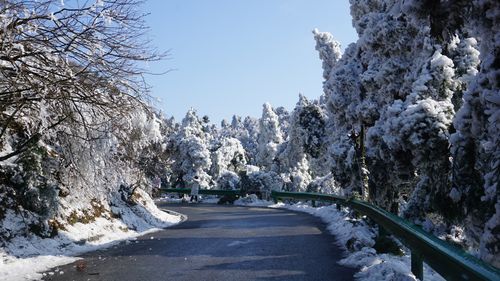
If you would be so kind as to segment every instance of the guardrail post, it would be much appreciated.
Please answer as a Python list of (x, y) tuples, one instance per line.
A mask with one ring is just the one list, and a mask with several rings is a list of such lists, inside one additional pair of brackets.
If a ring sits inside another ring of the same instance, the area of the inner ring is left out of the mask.
[(411, 249), (411, 271), (419, 280), (423, 280), (423, 257), (417, 250), (413, 249)]
[(312, 207), (316, 207), (316, 200), (312, 200)]
[(378, 225), (378, 235), (379, 237), (383, 237), (388, 235), (388, 233), (382, 225)]

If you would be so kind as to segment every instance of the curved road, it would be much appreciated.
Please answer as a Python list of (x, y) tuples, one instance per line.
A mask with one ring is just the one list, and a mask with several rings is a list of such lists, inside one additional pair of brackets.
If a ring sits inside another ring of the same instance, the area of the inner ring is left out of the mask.
[(75, 264), (59, 267), (65, 274), (46, 277), (44, 280), (180, 280), (218, 280), (242, 281), (250, 280), (353, 280), (354, 269), (344, 267), (336, 264), (342, 257), (342, 252), (336, 244), (333, 236), (329, 235), (320, 219), (307, 214), (278, 209), (200, 204), (163, 204), (159, 206), (188, 215), (188, 220), (176, 226), (138, 238), (137, 243), (122, 243), (114, 247), (89, 253), (83, 255), (86, 267), (83, 271), (76, 270)]

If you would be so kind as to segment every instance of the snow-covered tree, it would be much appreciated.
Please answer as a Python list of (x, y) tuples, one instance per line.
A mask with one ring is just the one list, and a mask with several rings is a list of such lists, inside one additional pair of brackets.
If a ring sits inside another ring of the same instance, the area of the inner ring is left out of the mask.
[(234, 138), (224, 138), (213, 145), (211, 175), (216, 179), (220, 178), (224, 174), (229, 171), (232, 172), (237, 173), (244, 170), (247, 162), (246, 159), (245, 151), (239, 140)]
[(319, 52), (319, 56), (322, 61), (323, 77), (325, 81), (329, 79), (332, 70), (336, 62), (342, 57), (341, 46), (338, 41), (334, 40), (333, 35), (328, 32), (321, 32), (317, 29), (314, 29), (313, 32), (316, 43), (315, 49)]
[(204, 138), (204, 127), (201, 120), (199, 119), (195, 110), (191, 108), (186, 114), (182, 121), (181, 122), (181, 126), (179, 132), (179, 138), (187, 138), (193, 136), (200, 138)]
[(305, 156), (304, 147), (303, 149), (304, 140), (307, 136), (300, 125), (300, 113), (305, 106), (309, 103), (303, 95), (299, 95), (299, 100), (296, 106), (291, 115), (290, 121), (289, 134), (289, 138), (282, 144), (282, 148), (277, 158), (280, 172), (287, 172), (295, 166), (302, 162)]
[(365, 185), (361, 179), (365, 177), (363, 168), (359, 165), (361, 156), (361, 150), (356, 144), (356, 140), (359, 140), (359, 122), (357, 116), (354, 116), (356, 107), (360, 100), (361, 90), (359, 79), (362, 68), (356, 52), (357, 48), (356, 45), (351, 45), (346, 49), (346, 53), (340, 58), (339, 44), (334, 40), (330, 34), (319, 32), (315, 30), (316, 49), (320, 52), (320, 57), (323, 61), (324, 73), (325, 80), (323, 84), (324, 94), (321, 100), (325, 102), (326, 115), (329, 117), (325, 126), (330, 133), (330, 138), (327, 140), (331, 171), (339, 182), (345, 189), (346, 193), (356, 192), (361, 193)]
[[(431, 22), (435, 22), (433, 35), (439, 39), (444, 40), (456, 31), (478, 38), (479, 55), (474, 49), (476, 42), (472, 39), (461, 40), (462, 46), (456, 46), (463, 54), (463, 59), (454, 59), (464, 74), (463, 79), (469, 84), (463, 93), (463, 103), (453, 121), (456, 130), (451, 139), (451, 150), (453, 157), (453, 185), (449, 195), (452, 199), (461, 209), (467, 223), (466, 230), (473, 243), (479, 243), (479, 257), (500, 267), (500, 250), (498, 246), (500, 239), (500, 200), (498, 189), (500, 178), (500, 134), (500, 87), (498, 81), (499, 74), (500, 40), (498, 36), (500, 29), (500, 4), (496, 1), (457, 1), (450, 4), (444, 1), (436, 1), (435, 6), (446, 13), (427, 12), (423, 3), (412, 3), (415, 8), (413, 14), (417, 20), (422, 17), (429, 17)], [(476, 76), (476, 66), (480, 59), (479, 71)]]
[[(280, 172), (284, 173), (283, 175), (287, 190), (300, 191), (305, 191), (313, 175), (322, 175), (326, 172), (319, 167), (324, 167), (327, 165), (321, 165), (320, 161), (314, 161), (319, 159), (322, 155), (325, 149), (324, 143), (325, 133), (325, 119), (321, 109), (319, 106), (309, 102), (304, 96), (300, 95), (299, 100), (290, 118), (289, 133), (287, 141), (282, 144), (277, 159), (277, 164)], [(310, 167), (311, 160), (316, 164), (314, 173)]]
[(210, 186), (211, 182), (211, 176), (207, 172), (211, 166), (210, 153), (203, 140), (195, 136), (179, 139), (178, 147), (180, 156), (180, 167), (179, 171), (182, 176), (183, 183), (190, 187), (190, 185), (194, 183), (196, 177), (200, 178), (199, 179), (200, 186), (206, 188)]
[(199, 180), (201, 187), (207, 188), (212, 185), (212, 179), (208, 172), (211, 166), (211, 157), (207, 135), (201, 121), (198, 117), (195, 110), (191, 109), (186, 114), (182, 121), (182, 124), (176, 137), (175, 142), (176, 153), (174, 157), (173, 174), (174, 185), (190, 187), (194, 182), (196, 176)]
[(238, 138), (241, 142), (247, 154), (248, 163), (254, 165), (256, 164), (257, 158), (257, 153), (258, 143), (257, 143), (259, 131), (259, 121), (258, 119), (247, 116), (243, 121), (242, 135)]
[[(464, 225), (470, 245), (479, 249), (483, 258), (490, 261), (498, 258), (498, 241), (499, 215), (497, 183), (499, 179), (498, 162), (498, 74), (498, 39), (493, 35), (498, 33), (498, 18), (499, 4), (493, 1), (373, 1), (351, 1), (351, 15), (360, 40), (348, 47), (340, 60), (325, 69), (329, 76), (324, 85), (328, 124), (332, 172), (341, 185), (359, 185), (356, 174), (359, 170), (359, 149), (366, 149), (366, 167), (369, 171), (369, 199), (394, 212), (398, 211), (398, 201), (403, 203), (404, 214), (428, 225), (442, 222), (449, 228), (460, 217), (464, 216), (475, 224)], [(368, 146), (363, 145), (363, 132), (367, 132)]]
[[(332, 171), (337, 181), (348, 190), (358, 190), (370, 196), (365, 197), (394, 212), (398, 212), (398, 203), (403, 196), (412, 196), (408, 212), (419, 218), (431, 210), (443, 213), (450, 211), (440, 206), (440, 202), (448, 202), (450, 164), (449, 159), (449, 137), (452, 130), (451, 121), (467, 81), (475, 74), (477, 53), (474, 49), (474, 39), (456, 39), (450, 42), (438, 40), (432, 36), (434, 27), (428, 18), (415, 18), (407, 14), (406, 6), (394, 1), (351, 1), (351, 13), (360, 40), (348, 47), (342, 57), (322, 54), (333, 53), (325, 42), (333, 41), (329, 36), (314, 32), (324, 69), (325, 108), (328, 116), (327, 129), (330, 133), (329, 147)], [(368, 145), (365, 145), (365, 133), (368, 132)], [(432, 195), (432, 199), (415, 197)], [(394, 173), (386, 172), (394, 169)]]
[(219, 131), (219, 135), (224, 137), (228, 137), (235, 138), (239, 140), (243, 139), (245, 136), (245, 129), (242, 121), (240, 116), (234, 115), (233, 115), (232, 119), (231, 124), (228, 124), (228, 122), (224, 120), (221, 123), (221, 127)]
[[(88, 2), (34, 1), (8, 1), (0, 5), (1, 46), (0, 52), (0, 176), (3, 180), (0, 184), (0, 214), (9, 213), (23, 221), (18, 227), (27, 233), (33, 231), (42, 236), (57, 235), (58, 225), (66, 225), (69, 219), (95, 220), (98, 215), (88, 212), (99, 206), (101, 212), (112, 213), (111, 203), (122, 200), (119, 188), (132, 190), (149, 189), (146, 165), (140, 162), (155, 153), (159, 155), (164, 151), (161, 144), (164, 139), (160, 129), (162, 121), (156, 117), (147, 100), (148, 90), (142, 79), (144, 62), (162, 58), (151, 50), (142, 35), (146, 28), (142, 16), (137, 10), (137, 1), (128, 0)], [(1, 241), (7, 231), (1, 229), (0, 236)]]
[(259, 130), (257, 142), (258, 144), (256, 159), (256, 163), (261, 167), (268, 171), (275, 169), (275, 159), (277, 152), (279, 144), (283, 142), (282, 133), (281, 131), (278, 117), (269, 103), (265, 103), (263, 106), (263, 111), (261, 119), (259, 121)]
[(175, 150), (173, 145), (175, 137), (178, 133), (179, 125), (173, 117), (167, 119), (160, 114), (162, 113), (155, 113), (157, 120), (153, 119), (159, 126), (159, 132), (161, 136), (154, 142), (152, 142), (143, 149), (137, 157), (138, 164), (141, 170), (144, 171), (145, 175), (151, 182), (150, 186), (153, 186), (152, 182), (154, 178), (159, 178), (164, 185), (168, 185), (172, 176), (172, 157)]
[(242, 126), (242, 121), (240, 116), (234, 115), (233, 115), (231, 123), (231, 128), (236, 131), (240, 130)]
[(288, 138), (289, 122), (290, 118), (290, 114), (287, 110), (287, 109), (281, 106), (276, 108), (275, 107), (274, 111), (278, 117), (279, 129), (280, 127), (282, 139), (285, 140)]
[[(108, 120), (118, 120), (127, 117), (127, 112), (137, 106), (147, 93), (147, 88), (143, 83), (142, 74), (146, 71), (140, 67), (139, 62), (152, 61), (162, 57), (151, 50), (141, 36), (146, 28), (142, 16), (137, 14), (136, 7), (138, 1), (124, 0), (97, 3), (87, 2), (71, 2), (63, 4), (59, 1), (48, 0), (40, 1), (2, 1), (0, 23), (2, 29), (0, 40), (2, 44), (0, 51), (0, 88), (2, 95), (0, 122), (0, 141), (5, 141), (11, 129), (17, 127), (16, 122), (29, 115), (32, 122), (24, 122), (25, 134), (19, 142), (10, 147), (11, 151), (0, 156), (0, 162), (25, 151), (45, 134), (62, 124), (86, 128), (78, 136), (90, 139), (92, 130), (99, 130), (101, 122), (104, 117)], [(92, 118), (92, 114), (99, 115), (99, 118)]]

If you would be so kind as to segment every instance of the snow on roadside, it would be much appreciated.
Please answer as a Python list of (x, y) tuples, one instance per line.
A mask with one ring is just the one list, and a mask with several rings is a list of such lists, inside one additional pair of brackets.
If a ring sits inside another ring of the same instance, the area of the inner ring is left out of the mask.
[[(0, 252), (0, 280), (35, 280), (40, 279), (44, 276), (40, 273), (54, 267), (76, 261), (78, 259), (74, 257), (50, 255), (42, 255), (34, 257), (24, 258), (17, 258)], [(64, 273), (57, 273), (59, 274), (65, 274)]]
[[(377, 254), (375, 249), (371, 247), (375, 244), (375, 230), (366, 224), (364, 220), (359, 219), (355, 219), (349, 216), (348, 208), (341, 208), (341, 211), (337, 210), (336, 205), (331, 205), (319, 207), (312, 207), (306, 203), (301, 202), (292, 205), (261, 200), (251, 196), (235, 201), (235, 205), (277, 208), (282, 208), (294, 211), (304, 212), (319, 217), (327, 224), (327, 228), (331, 234), (335, 236), (339, 245), (345, 250), (346, 257), (339, 262), (342, 265), (361, 269), (354, 276), (357, 280), (378, 281), (384, 280), (389, 281), (403, 281), (418, 280), (411, 272), (411, 259), (408, 252), (403, 256), (398, 256), (387, 254)], [(434, 281), (442, 281), (445, 280), (428, 266), (424, 264), (424, 279)]]
[[(0, 248), (0, 280), (20, 281), (41, 279), (43, 276), (42, 272), (61, 265), (73, 262), (79, 259), (76, 255), (114, 245), (124, 240), (132, 240), (139, 236), (171, 226), (182, 221), (182, 216), (164, 212), (158, 209), (151, 198), (142, 190), (136, 189), (136, 193), (140, 198), (133, 207), (119, 199), (114, 200), (110, 210), (120, 218), (100, 217), (87, 224), (79, 223), (64, 225), (65, 230), (59, 230), (58, 235), (53, 238), (44, 239), (33, 235), (27, 237), (19, 235), (12, 238), (5, 247)], [(15, 233), (17, 226), (22, 224), (22, 219), (13, 212), (8, 210), (1, 229), (9, 229)], [(58, 270), (54, 274), (65, 274)]]
[(242, 197), (235, 201), (234, 200), (234, 205), (246, 206), (259, 207), (282, 207), (286, 205), (281, 203), (275, 204), (270, 201), (262, 200), (258, 199), (257, 195), (253, 194), (250, 194), (245, 197)]

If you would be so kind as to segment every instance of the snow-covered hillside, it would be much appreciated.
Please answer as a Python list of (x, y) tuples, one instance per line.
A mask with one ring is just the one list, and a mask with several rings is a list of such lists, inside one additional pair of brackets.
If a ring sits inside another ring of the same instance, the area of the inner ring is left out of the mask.
[[(43, 272), (57, 266), (79, 260), (75, 256), (85, 252), (111, 246), (125, 240), (132, 241), (137, 237), (178, 223), (183, 219), (181, 215), (167, 213), (158, 209), (153, 201), (145, 191), (137, 189), (130, 200), (124, 201), (119, 193), (111, 201), (111, 206), (106, 206), (95, 203), (93, 209), (84, 211), (80, 214), (81, 210), (75, 206), (70, 205), (65, 208), (66, 212), (72, 213), (68, 222), (55, 221), (58, 225), (58, 233), (52, 237), (46, 239), (24, 229), (25, 222), (11, 210), (7, 212), (0, 228), (0, 232), (10, 235), (0, 250), (0, 280), (32, 280), (41, 278)], [(61, 270), (54, 274), (65, 274)]]
[(57, 263), (65, 261), (67, 257), (117, 240), (136, 236), (146, 231), (171, 225), (180, 221), (180, 217), (167, 214), (157, 209), (151, 198), (153, 178), (166, 176), (168, 142), (174, 123), (166, 120), (149, 105), (146, 85), (143, 85), (141, 63), (163, 58), (148, 47), (141, 36), (145, 29), (142, 17), (137, 15), (135, 1), (90, 1), (83, 3), (76, 1), (8, 1), (0, 4), (0, 161), (0, 280), (18, 280)]

